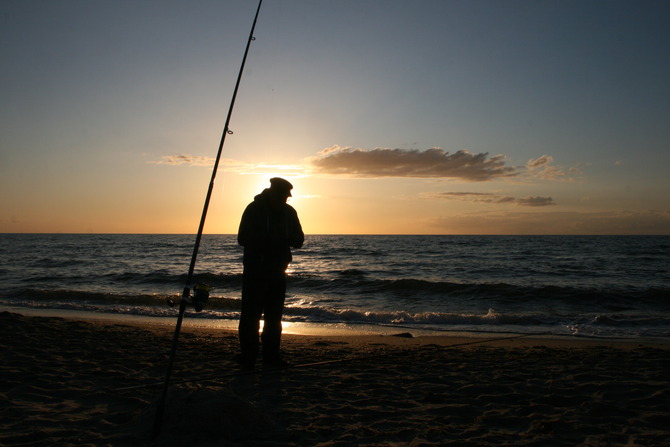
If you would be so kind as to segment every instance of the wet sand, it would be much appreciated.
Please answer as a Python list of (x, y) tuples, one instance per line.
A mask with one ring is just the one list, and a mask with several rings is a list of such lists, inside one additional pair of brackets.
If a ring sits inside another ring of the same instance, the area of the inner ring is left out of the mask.
[(149, 445), (154, 446), (356, 446), (444, 446), (670, 446), (670, 352), (668, 344), (638, 341), (558, 339), (503, 336), (491, 341), (483, 338), (387, 336), (325, 336), (285, 335), (282, 349), (292, 366), (283, 369), (265, 368), (260, 362), (253, 371), (241, 371), (233, 359), (238, 347), (235, 332), (183, 327), (160, 436), (151, 436), (174, 329), (161, 326), (71, 320), (51, 317), (27, 317), (5, 312), (0, 313), (0, 446), (80, 445), (85, 446)]

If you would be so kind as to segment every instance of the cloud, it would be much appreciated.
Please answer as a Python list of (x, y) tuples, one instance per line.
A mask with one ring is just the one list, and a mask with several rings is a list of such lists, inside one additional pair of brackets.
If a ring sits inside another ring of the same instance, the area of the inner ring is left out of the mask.
[(530, 197), (515, 199), (515, 204), (522, 206), (530, 206), (534, 207), (539, 206), (551, 206), (556, 204), (551, 197), (529, 196)]
[(459, 192), (444, 192), (433, 196), (441, 199), (452, 200), (459, 200), (480, 203), (509, 204), (520, 206), (540, 207), (545, 206), (552, 206), (556, 204), (551, 197), (530, 196), (523, 198), (517, 198), (491, 193)]
[(670, 234), (670, 211), (650, 210), (637, 212), (629, 211), (595, 212), (590, 213), (582, 212), (506, 212), (498, 211), (455, 215), (434, 219), (430, 223), (437, 231), (455, 234), (561, 234), (626, 235), (631, 234), (665, 235)]
[(578, 167), (566, 168), (554, 165), (554, 160), (553, 156), (543, 155), (538, 158), (529, 160), (525, 166), (526, 174), (533, 177), (545, 180), (564, 181), (573, 181), (573, 176), (581, 173)]
[[(296, 165), (290, 165), (272, 164), (264, 162), (254, 163), (246, 163), (231, 159), (221, 159), (219, 163), (219, 171), (232, 172), (245, 175), (255, 174), (272, 175), (289, 175), (293, 177), (305, 176), (304, 167)], [(196, 156), (188, 154), (178, 154), (162, 156), (160, 160), (147, 162), (151, 164), (180, 166), (213, 167), (215, 160), (213, 157)]]
[(175, 155), (170, 155), (162, 156), (160, 160), (156, 161), (150, 161), (151, 164), (174, 165), (201, 166), (213, 166), (215, 159), (211, 157), (197, 156), (192, 155), (188, 154), (177, 154)]
[(433, 148), (425, 151), (379, 148), (368, 151), (356, 148), (334, 146), (319, 153), (318, 157), (312, 157), (309, 162), (317, 173), (321, 173), (371, 178), (377, 177), (424, 178), (451, 178), (472, 181), (485, 181), (514, 176), (518, 175), (518, 170), (513, 167), (505, 166), (504, 156), (498, 155), (490, 157), (487, 153), (474, 154), (467, 151), (458, 151), (452, 154), (440, 148)]
[(527, 162), (527, 167), (531, 170), (542, 168), (552, 163), (553, 161), (553, 157), (545, 155), (542, 155), (542, 156), (536, 159), (532, 159)]
[[(254, 174), (272, 172), (290, 172), (294, 175), (324, 174), (341, 175), (363, 178), (410, 178), (455, 179), (474, 182), (490, 181), (509, 178), (524, 182), (530, 179), (572, 181), (579, 171), (577, 167), (567, 169), (555, 165), (553, 156), (545, 155), (530, 160), (523, 166), (507, 166), (505, 155), (489, 156), (488, 152), (476, 154), (463, 150), (451, 154), (440, 148), (432, 148), (424, 151), (380, 148), (368, 151), (358, 148), (334, 146), (320, 151), (317, 156), (306, 159), (306, 165), (282, 165), (263, 162), (255, 163), (247, 163), (229, 159), (221, 159), (219, 169), (242, 174)], [(160, 165), (206, 167), (213, 166), (215, 158), (188, 154), (163, 155), (160, 160), (148, 162)], [(526, 200), (528, 206), (545, 206), (539, 198), (530, 197), (526, 199), (513, 199), (521, 201)]]

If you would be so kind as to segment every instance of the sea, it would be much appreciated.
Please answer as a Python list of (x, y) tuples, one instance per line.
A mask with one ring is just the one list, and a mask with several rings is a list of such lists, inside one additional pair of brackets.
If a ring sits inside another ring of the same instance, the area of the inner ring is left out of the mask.
[[(445, 235), (307, 235), (303, 249), (294, 250), (294, 260), (288, 270), (288, 287), (284, 319), (285, 331), (297, 328), (320, 328), (322, 333), (342, 331), (423, 334), (529, 334), (599, 338), (656, 338), (670, 342), (670, 236), (483, 236)], [(183, 289), (201, 283), (210, 286), (209, 300), (200, 312), (188, 306), (183, 324), (235, 328), (239, 318), (242, 280), (242, 251), (234, 235), (203, 235), (191, 284), (186, 284), (195, 241), (195, 235), (127, 234), (0, 234), (0, 309), (23, 313), (102, 316), (122, 321), (140, 317), (170, 324), (176, 320), (178, 309), (167, 304), (169, 300), (180, 301)]]

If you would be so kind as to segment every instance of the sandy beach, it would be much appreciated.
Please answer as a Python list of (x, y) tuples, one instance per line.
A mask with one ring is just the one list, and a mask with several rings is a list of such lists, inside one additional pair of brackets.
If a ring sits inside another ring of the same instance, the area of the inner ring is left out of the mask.
[(173, 328), (25, 316), (4, 312), (0, 316), (2, 362), (0, 368), (0, 446), (114, 446), (137, 445), (168, 446), (188, 445), (291, 446), (420, 446), (443, 445), (472, 446), (670, 446), (670, 353), (666, 344), (636, 341), (557, 339), (502, 336), (495, 339), (443, 337), (414, 337), (409, 334), (362, 336), (284, 336), (283, 349), (292, 366), (282, 369), (264, 368), (260, 362), (253, 371), (241, 371), (233, 359), (238, 346), (235, 332), (183, 327), (160, 436), (152, 438), (151, 431), (167, 363)]

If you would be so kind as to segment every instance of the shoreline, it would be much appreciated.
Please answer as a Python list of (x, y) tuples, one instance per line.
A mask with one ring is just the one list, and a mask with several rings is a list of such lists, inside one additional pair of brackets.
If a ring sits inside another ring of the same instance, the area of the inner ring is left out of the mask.
[[(283, 321), (283, 336), (355, 337), (409, 335), (409, 338), (429, 337), (434, 340), (451, 339), (524, 338), (528, 340), (555, 340), (554, 344), (564, 342), (568, 343), (607, 344), (623, 344), (630, 343), (661, 347), (670, 345), (670, 338), (654, 337), (596, 337), (566, 334), (532, 333), (495, 331), (449, 330), (433, 330), (403, 326), (331, 323), (308, 323)], [(119, 314), (85, 311), (0, 305), (0, 312), (8, 312), (29, 317), (49, 317), (88, 322), (105, 322), (111, 324), (126, 324), (136, 326), (156, 326), (174, 330), (177, 315), (166, 317), (156, 317), (127, 314)], [(186, 316), (183, 321), (182, 329), (225, 331), (237, 333), (238, 320), (230, 319), (212, 319), (190, 318)]]

